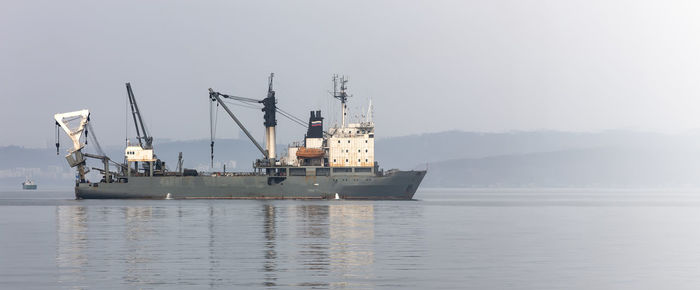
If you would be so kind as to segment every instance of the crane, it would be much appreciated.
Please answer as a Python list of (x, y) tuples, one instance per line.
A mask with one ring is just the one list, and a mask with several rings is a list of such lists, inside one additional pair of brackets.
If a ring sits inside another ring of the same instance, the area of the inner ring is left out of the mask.
[[(84, 167), (85, 163), (84, 155), (81, 150), (86, 146), (80, 141), (89, 119), (90, 112), (86, 109), (77, 111), (65, 113), (59, 113), (54, 115), (56, 125), (62, 128), (71, 140), (73, 144), (73, 148), (69, 149), (68, 153), (65, 157), (71, 167), (78, 167), (79, 180), (82, 182), (86, 179), (85, 176), (86, 172)], [(74, 128), (69, 128), (69, 122), (74, 120), (79, 120), (78, 125)], [(57, 138), (57, 154), (59, 144)]]
[[(274, 161), (276, 157), (275, 152), (276, 136), (275, 127), (277, 123), (276, 118), (277, 109), (276, 104), (275, 92), (273, 89), (273, 81), (274, 73), (271, 73), (269, 79), (267, 97), (261, 100), (230, 95), (217, 92), (210, 88), (209, 91), (209, 96), (211, 103), (215, 102), (223, 107), (224, 109), (234, 121), (268, 161), (274, 164)], [(264, 124), (266, 128), (265, 149), (254, 139), (250, 133), (227, 106), (223, 101), (222, 98), (230, 99), (242, 102), (254, 103), (258, 103), (263, 105), (262, 111), (264, 112)], [(213, 150), (214, 144), (213, 137), (212, 135), (211, 150), (211, 157), (213, 162)]]
[[(85, 157), (98, 159), (103, 161), (104, 169), (97, 169), (104, 174), (105, 182), (111, 182), (111, 174), (109, 170), (109, 161), (120, 167), (124, 167), (123, 165), (113, 161), (108, 157), (102, 151), (96, 138), (93, 138), (98, 149), (102, 155), (86, 153), (82, 152), (87, 140), (85, 140), (85, 144), (80, 140), (84, 132), (87, 139), (87, 128), (91, 127), (89, 123), (90, 119), (90, 115), (89, 110), (85, 109), (77, 111), (65, 113), (59, 113), (54, 115), (56, 125), (63, 129), (73, 143), (73, 147), (68, 150), (68, 153), (65, 157), (71, 167), (77, 167), (79, 178), (79, 182), (85, 182), (87, 171), (85, 167), (86, 163)], [(75, 121), (79, 121), (77, 125), (71, 128), (70, 123)], [(59, 142), (57, 138), (56, 146), (58, 151)], [(92, 136), (94, 137), (94, 132)]]
[(138, 141), (140, 146), (144, 149), (152, 149), (152, 145), (153, 137), (149, 135), (144, 123), (139, 109), (134, 96), (130, 83), (127, 82), (126, 85), (127, 92), (135, 127)]
[(125, 151), (125, 155), (128, 168), (127, 175), (131, 176), (131, 163), (135, 164), (136, 173), (138, 173), (138, 162), (143, 162), (144, 170), (148, 170), (148, 175), (153, 176), (154, 170), (161, 171), (163, 163), (162, 163), (153, 152), (153, 137), (149, 134), (144, 122), (131, 87), (130, 83), (126, 83), (127, 93), (133, 118), (139, 145), (135, 146), (127, 144)]

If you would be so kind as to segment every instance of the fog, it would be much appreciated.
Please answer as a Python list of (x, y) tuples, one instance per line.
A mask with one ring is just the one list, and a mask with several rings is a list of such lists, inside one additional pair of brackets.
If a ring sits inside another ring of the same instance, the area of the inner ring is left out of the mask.
[[(610, 129), (626, 129), (660, 132), (683, 132), (699, 127), (700, 39), (700, 3), (693, 1), (205, 1), (3, 1), (0, 10), (0, 86), (2, 134), (0, 145), (43, 147), (54, 142), (53, 114), (87, 108), (91, 110), (93, 126), (103, 144), (122, 144), (126, 134), (133, 135), (131, 120), (127, 119), (125, 82), (131, 82), (149, 129), (156, 139), (190, 139), (209, 138), (209, 110), (207, 88), (250, 98), (264, 98), (268, 73), (274, 72), (279, 107), (305, 119), (309, 110), (322, 109), (329, 125), (336, 118), (339, 105), (330, 95), (332, 73), (349, 76), (351, 111), (357, 113), (373, 98), (378, 138), (450, 130), (495, 132), (521, 130), (600, 131)], [(263, 139), (262, 112), (236, 107), (235, 111), (259, 139)], [(304, 129), (284, 119), (279, 120), (280, 143), (302, 138)], [(218, 136), (231, 138), (239, 135), (236, 125), (220, 113)]]

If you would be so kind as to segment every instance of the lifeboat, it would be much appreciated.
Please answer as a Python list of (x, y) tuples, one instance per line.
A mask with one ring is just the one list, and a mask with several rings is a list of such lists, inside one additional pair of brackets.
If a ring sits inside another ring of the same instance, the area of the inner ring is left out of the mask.
[(296, 153), (296, 156), (302, 158), (319, 158), (324, 156), (325, 154), (324, 150), (319, 148), (313, 148), (299, 147)]

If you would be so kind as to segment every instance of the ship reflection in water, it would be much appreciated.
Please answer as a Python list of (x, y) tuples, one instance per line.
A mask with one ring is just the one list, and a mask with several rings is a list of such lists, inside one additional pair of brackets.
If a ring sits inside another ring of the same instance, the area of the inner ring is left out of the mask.
[(238, 286), (243, 287), (276, 287), (285, 286), (329, 288), (370, 288), (375, 286), (375, 204), (360, 202), (325, 202), (317, 203), (282, 201), (248, 201), (235, 204), (215, 201), (196, 204), (175, 201), (170, 205), (140, 201), (140, 205), (90, 206), (57, 206), (57, 238), (56, 261), (59, 271), (59, 284), (67, 286), (97, 285), (93, 282), (103, 282), (107, 285), (134, 287), (204, 285), (212, 287)]

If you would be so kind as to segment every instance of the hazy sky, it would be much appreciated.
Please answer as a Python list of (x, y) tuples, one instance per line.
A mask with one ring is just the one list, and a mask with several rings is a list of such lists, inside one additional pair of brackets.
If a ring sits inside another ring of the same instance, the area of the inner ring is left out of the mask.
[[(96, 132), (103, 144), (121, 144), (125, 134), (126, 82), (130, 81), (154, 138), (186, 139), (209, 138), (208, 88), (251, 98), (264, 98), (268, 73), (275, 72), (279, 106), (305, 119), (311, 109), (322, 109), (326, 117), (338, 111), (338, 104), (328, 94), (334, 72), (350, 77), (351, 108), (363, 107), (370, 96), (374, 102), (378, 136), (393, 136), (455, 129), (472, 131), (551, 130), (593, 131), (611, 129), (627, 129), (674, 132), (700, 128), (700, 1), (248, 1), (0, 1), (0, 86), (2, 135), (0, 144), (40, 147), (53, 142), (53, 113), (90, 108)], [(235, 110), (262, 141), (262, 113), (237, 106)], [(304, 129), (280, 117), (280, 142), (302, 137)], [(219, 137), (237, 136), (234, 122), (220, 115)]]

